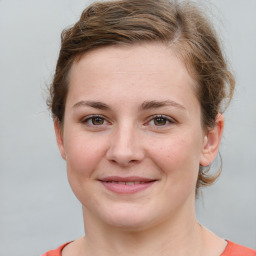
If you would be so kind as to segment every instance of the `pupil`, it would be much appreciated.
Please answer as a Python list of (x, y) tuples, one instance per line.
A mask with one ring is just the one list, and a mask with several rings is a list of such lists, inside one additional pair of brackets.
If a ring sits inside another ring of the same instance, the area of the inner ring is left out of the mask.
[(103, 118), (97, 117), (96, 117), (92, 119), (92, 123), (95, 125), (102, 125), (104, 121)]
[(160, 125), (165, 125), (166, 123), (166, 119), (159, 117), (161, 118), (157, 118), (154, 120), (154, 124), (159, 126)]

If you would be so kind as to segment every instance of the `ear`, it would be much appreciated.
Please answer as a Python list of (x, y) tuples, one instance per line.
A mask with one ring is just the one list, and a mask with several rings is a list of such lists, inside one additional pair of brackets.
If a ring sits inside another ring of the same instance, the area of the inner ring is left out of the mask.
[(56, 117), (54, 121), (54, 126), (56, 138), (57, 142), (61, 155), (64, 160), (66, 160), (66, 156), (64, 147), (63, 138), (63, 131), (59, 121)]
[(223, 115), (219, 113), (216, 118), (215, 125), (215, 127), (211, 128), (205, 136), (204, 139), (203, 149), (200, 158), (200, 165), (205, 166), (207, 166), (211, 164), (215, 158), (218, 152), (221, 139), (223, 133), (224, 123), (224, 119)]

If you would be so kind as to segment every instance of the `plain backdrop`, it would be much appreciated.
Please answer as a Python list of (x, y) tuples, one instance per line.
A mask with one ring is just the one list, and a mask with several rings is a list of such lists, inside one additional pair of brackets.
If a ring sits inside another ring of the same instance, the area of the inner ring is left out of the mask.
[[(57, 247), (84, 234), (81, 206), (69, 187), (66, 176), (65, 163), (60, 157), (55, 140), (52, 122), (45, 103), (47, 88), (52, 78), (60, 44), (60, 34), (62, 29), (75, 22), (89, 1), (73, 0), (0, 0), (0, 147), (0, 256), (39, 255), (46, 251)], [(223, 159), (223, 173), (215, 185), (204, 190), (197, 203), (197, 215), (201, 223), (222, 237), (252, 248), (256, 249), (256, 96), (256, 0), (205, 0), (208, 12), (212, 13), (212, 19), (222, 37), (226, 53), (237, 80), (237, 86), (233, 101), (225, 116), (226, 120), (225, 131), (220, 151)]]

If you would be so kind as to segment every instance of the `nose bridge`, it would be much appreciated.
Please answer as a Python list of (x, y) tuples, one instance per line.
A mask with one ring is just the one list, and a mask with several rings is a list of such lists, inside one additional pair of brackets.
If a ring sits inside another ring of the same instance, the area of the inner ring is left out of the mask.
[(113, 131), (110, 138), (110, 145), (107, 154), (107, 158), (112, 161), (113, 161), (121, 165), (128, 165), (135, 162), (141, 161), (144, 155), (142, 145), (140, 142), (140, 137), (139, 132), (135, 125), (131, 123), (125, 122), (116, 127)]

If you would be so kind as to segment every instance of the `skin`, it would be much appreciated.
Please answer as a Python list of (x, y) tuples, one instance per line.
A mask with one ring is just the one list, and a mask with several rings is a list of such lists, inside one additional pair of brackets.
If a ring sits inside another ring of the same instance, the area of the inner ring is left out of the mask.
[[(197, 223), (195, 213), (195, 190), (199, 165), (208, 166), (216, 156), (221, 138), (224, 121), (222, 115), (218, 115), (215, 126), (212, 130), (203, 129), (202, 125), (200, 104), (195, 93), (196, 83), (188, 72), (184, 64), (169, 47), (159, 43), (148, 43), (142, 45), (106, 47), (89, 52), (73, 64), (70, 74), (70, 85), (66, 103), (63, 129), (55, 119), (55, 128), (58, 145), (62, 156), (67, 162), (68, 179), (73, 190), (83, 207), (86, 236), (68, 245), (63, 251), (63, 255), (177, 255), (220, 255), (227, 243), (203, 228)], [(138, 176), (154, 180), (151, 186), (139, 192), (130, 194), (122, 194), (109, 191), (99, 180), (111, 176)]]

